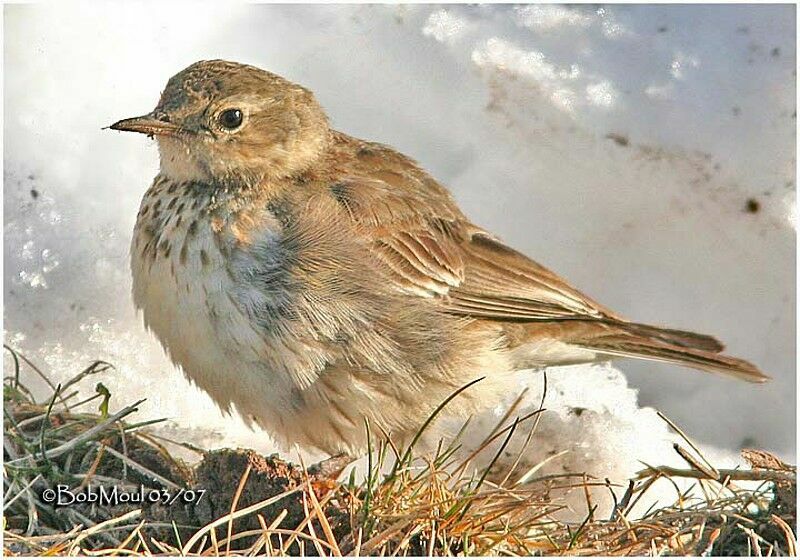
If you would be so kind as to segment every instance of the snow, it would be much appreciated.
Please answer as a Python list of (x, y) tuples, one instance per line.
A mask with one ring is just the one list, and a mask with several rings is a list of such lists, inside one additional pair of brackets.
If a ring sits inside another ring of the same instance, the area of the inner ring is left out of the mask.
[[(688, 449), (689, 445), (672, 431), (652, 408), (638, 405), (636, 390), (628, 386), (623, 373), (615, 368), (601, 364), (592, 366), (573, 366), (548, 370), (546, 391), (542, 402), (542, 392), (545, 388), (542, 377), (519, 375), (502, 404), (474, 419), (469, 425), (469, 437), (463, 437), (463, 447), (457, 455), (460, 460), (466, 459), (489, 436), (518, 397), (525, 391), (518, 407), (502, 426), (511, 425), (516, 418), (522, 419), (543, 407), (546, 411), (520, 424), (492, 470), (490, 479), (515, 482), (530, 472), (530, 478), (569, 473), (592, 473), (602, 481), (606, 476), (616, 485), (613, 489), (619, 501), (625, 491), (627, 478), (651, 465), (667, 465), (684, 469), (688, 467), (672, 449), (675, 442)], [(676, 481), (658, 480), (632, 512), (632, 516), (641, 515), (657, 500), (664, 505), (671, 504), (678, 498), (676, 491), (686, 492), (695, 481), (675, 479)], [(578, 488), (553, 492), (552, 496), (560, 495), (570, 508), (561, 517), (577, 521), (585, 519), (588, 512), (584, 489)], [(706, 447), (702, 454), (718, 468), (732, 468), (741, 463), (732, 452)], [(595, 487), (591, 492), (591, 502), (598, 507), (597, 515), (605, 517), (613, 511), (614, 499), (608, 489)], [(478, 468), (489, 463), (497, 454), (504, 442), (504, 436), (498, 438), (478, 454), (473, 464)], [(439, 430), (453, 438), (464, 423), (449, 420)]]
[[(224, 417), (169, 364), (132, 309), (127, 251), (138, 202), (158, 164), (155, 146), (144, 138), (100, 129), (116, 120), (150, 111), (169, 76), (198, 59), (225, 58), (259, 65), (313, 89), (336, 127), (354, 135), (388, 143), (415, 158), (451, 189), (467, 214), (603, 303), (635, 320), (713, 333), (728, 343), (730, 352), (759, 364), (775, 380), (757, 387), (668, 366), (630, 362), (549, 370), (548, 404), (529, 460), (534, 464), (546, 451), (569, 450), (546, 468), (587, 469), (620, 481), (647, 463), (674, 463), (670, 433), (650, 407), (659, 408), (720, 459), (720, 466), (733, 466), (742, 445), (766, 448), (793, 462), (795, 453), (795, 18), (793, 6), (471, 6), (340, 6), (143, 3), (12, 5), (5, 8), (4, 291), (6, 341), (46, 368), (56, 381), (69, 377), (97, 358), (117, 365), (107, 384), (115, 408), (147, 396), (140, 418), (169, 416), (172, 434), (200, 445), (244, 445), (265, 451), (274, 449), (267, 434), (250, 432), (238, 419)], [(513, 385), (530, 385), (529, 403), (538, 405), (541, 374), (524, 374)], [(501, 405), (487, 402), (487, 413), (474, 424), (493, 425)], [(750, 198), (757, 201), (758, 213), (746, 212)]]

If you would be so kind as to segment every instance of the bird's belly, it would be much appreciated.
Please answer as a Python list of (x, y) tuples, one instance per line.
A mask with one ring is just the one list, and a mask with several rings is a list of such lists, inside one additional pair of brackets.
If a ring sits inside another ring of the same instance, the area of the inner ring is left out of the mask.
[(270, 368), (274, 355), (270, 346), (270, 337), (259, 329), (236, 304), (234, 280), (227, 271), (224, 258), (213, 239), (201, 231), (190, 239), (173, 230), (171, 237), (177, 244), (168, 249), (144, 250), (145, 242), (135, 239), (132, 249), (133, 292), (135, 305), (142, 311), (145, 325), (156, 334), (172, 361), (181, 368), (186, 376), (212, 397), (223, 410), (229, 411), (232, 403), (247, 422), (256, 420), (263, 425), (279, 424), (287, 420), (275, 411), (287, 410), (286, 402), (291, 398), (291, 386)]

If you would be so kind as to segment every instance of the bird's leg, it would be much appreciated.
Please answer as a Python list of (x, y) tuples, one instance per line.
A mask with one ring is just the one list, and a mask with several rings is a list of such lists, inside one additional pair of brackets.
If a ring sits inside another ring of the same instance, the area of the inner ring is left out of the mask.
[(332, 480), (336, 480), (348, 465), (354, 461), (353, 457), (344, 453), (340, 453), (318, 462), (312, 465), (308, 468), (308, 474), (318, 479), (323, 478)]

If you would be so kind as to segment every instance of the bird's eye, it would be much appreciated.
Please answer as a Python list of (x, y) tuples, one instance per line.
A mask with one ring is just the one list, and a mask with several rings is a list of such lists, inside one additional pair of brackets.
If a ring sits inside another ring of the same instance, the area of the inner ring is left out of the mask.
[(218, 121), (223, 128), (231, 130), (238, 128), (241, 124), (243, 120), (243, 114), (241, 110), (237, 109), (227, 109), (219, 114)]

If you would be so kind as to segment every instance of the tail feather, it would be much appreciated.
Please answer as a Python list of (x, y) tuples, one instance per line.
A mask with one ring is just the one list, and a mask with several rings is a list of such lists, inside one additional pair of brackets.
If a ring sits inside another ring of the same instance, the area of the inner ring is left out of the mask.
[(634, 358), (672, 363), (688, 367), (726, 375), (754, 383), (763, 383), (770, 379), (755, 366), (747, 361), (717, 353), (724, 347), (713, 337), (684, 331), (665, 329), (632, 323), (607, 324), (605, 332), (595, 332), (596, 336), (590, 336), (570, 342), (575, 345), (604, 355)]
[(717, 353), (724, 350), (724, 346), (719, 340), (712, 336), (682, 330), (662, 328), (644, 324), (634, 323), (624, 323), (619, 326), (633, 334), (648, 338), (652, 338), (671, 345)]

